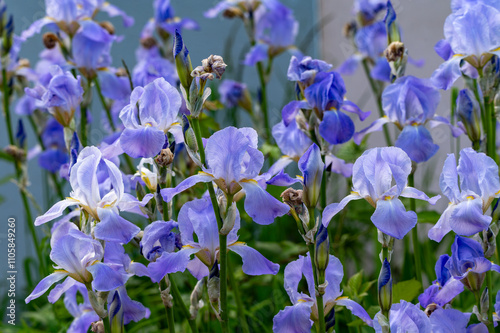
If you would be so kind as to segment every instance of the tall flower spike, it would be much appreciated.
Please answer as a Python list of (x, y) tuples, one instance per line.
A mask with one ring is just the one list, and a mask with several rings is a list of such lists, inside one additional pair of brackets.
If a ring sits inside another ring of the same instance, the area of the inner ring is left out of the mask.
[(328, 226), (332, 217), (338, 213), (352, 200), (366, 199), (375, 209), (375, 213), (371, 216), (371, 220), (378, 229), (384, 233), (401, 240), (417, 223), (417, 217), (415, 212), (406, 210), (399, 196), (424, 200), (433, 205), (441, 196), (429, 198), (426, 194), (415, 188), (407, 186), (407, 178), (411, 171), (411, 160), (404, 151), (396, 147), (371, 148), (364, 152), (362, 156), (357, 159), (353, 167), (353, 185), (352, 192), (339, 203), (334, 203), (327, 206), (324, 211), (322, 221), (323, 225)]

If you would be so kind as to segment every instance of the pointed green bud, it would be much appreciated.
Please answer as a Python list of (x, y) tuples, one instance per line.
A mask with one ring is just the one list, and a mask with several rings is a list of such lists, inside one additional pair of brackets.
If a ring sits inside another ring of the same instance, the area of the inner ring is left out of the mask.
[(391, 309), (392, 303), (392, 277), (390, 265), (389, 261), (385, 258), (382, 266), (378, 280), (378, 298), (380, 309), (381, 307), (382, 314), (387, 315)]
[(189, 91), (190, 86), (192, 80), (191, 73), (193, 69), (191, 61), (188, 50), (183, 42), (181, 34), (176, 29), (174, 40), (173, 54), (178, 75), (180, 81), (185, 91)]

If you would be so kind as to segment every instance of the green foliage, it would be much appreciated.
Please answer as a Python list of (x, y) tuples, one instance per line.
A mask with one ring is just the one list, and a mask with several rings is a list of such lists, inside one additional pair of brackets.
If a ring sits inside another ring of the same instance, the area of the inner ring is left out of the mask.
[(408, 302), (412, 302), (421, 292), (422, 287), (419, 281), (415, 279), (404, 281), (394, 284), (393, 289), (393, 304), (398, 303), (402, 300), (404, 300)]

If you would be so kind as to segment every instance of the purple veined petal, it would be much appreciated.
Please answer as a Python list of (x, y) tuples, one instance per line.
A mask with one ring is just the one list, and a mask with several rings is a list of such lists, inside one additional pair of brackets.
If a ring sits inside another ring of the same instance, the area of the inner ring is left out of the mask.
[(134, 18), (128, 15), (122, 10), (115, 6), (107, 2), (104, 2), (102, 6), (99, 9), (102, 11), (107, 13), (110, 17), (114, 17), (119, 16), (123, 19), (123, 25), (126, 27), (131, 27), (134, 23)]
[(199, 174), (191, 176), (187, 178), (180, 183), (174, 188), (167, 188), (161, 190), (161, 194), (165, 202), (170, 202), (174, 196), (190, 188), (196, 184), (200, 182), (204, 182), (205, 183), (214, 180), (214, 178), (212, 175), (202, 172), (199, 173)]
[(437, 126), (441, 125), (445, 125), (449, 127), (453, 136), (455, 138), (465, 133), (464, 132), (460, 127), (453, 126), (450, 122), (449, 120), (444, 117), (436, 115), (435, 114), (434, 118), (428, 121), (429, 126), (431, 129)]
[(92, 283), (93, 289), (100, 291), (110, 291), (124, 285), (128, 279), (132, 275), (125, 272), (122, 265), (109, 264), (105, 264), (101, 262), (97, 262), (86, 269), (91, 273), (93, 278)]
[(359, 194), (355, 192), (351, 192), (351, 194), (347, 196), (338, 203), (335, 203), (327, 205), (323, 211), (322, 222), (325, 227), (328, 227), (328, 225), (333, 217), (343, 209), (350, 201), (355, 200), (363, 199)]
[(347, 163), (343, 160), (337, 157), (332, 154), (327, 154), (325, 158), (326, 169), (332, 172), (340, 174), (347, 178), (352, 176), (353, 164), (351, 163)]
[(431, 205), (435, 205), (436, 203), (441, 197), (440, 195), (437, 195), (431, 198), (430, 198), (423, 192), (415, 188), (407, 186), (403, 190), (400, 195), (401, 196), (408, 198), (412, 198), (426, 201), (430, 203)]
[(424, 162), (430, 159), (436, 153), (439, 148), (440, 147), (433, 142), (430, 132), (422, 125), (415, 126), (413, 125), (406, 125), (403, 129), (395, 143), (395, 146), (404, 150), (412, 160), (418, 163)]
[(329, 281), (325, 291), (324, 298), (325, 303), (334, 300), (338, 299), (342, 292), (340, 288), (340, 285), (342, 281), (344, 273), (343, 272), (343, 268), (342, 264), (338, 258), (333, 255), (329, 255), (329, 262), (327, 266), (325, 271), (326, 281)]
[(458, 176), (456, 160), (454, 154), (448, 154), (443, 166), (442, 172), (440, 176), (440, 188), (444, 195), (450, 199), (450, 201), (455, 202), (455, 203), (459, 201), (460, 193), (458, 182)]
[(265, 60), (268, 58), (268, 54), (269, 46), (266, 44), (258, 43), (250, 49), (250, 50), (246, 55), (243, 64), (249, 66), (253, 66), (257, 64), (257, 63)]
[(289, 126), (291, 122), (295, 119), (301, 108), (309, 108), (308, 102), (303, 100), (301, 101), (292, 101), (285, 105), (282, 110), (282, 118), (285, 125), (285, 126)]
[(465, 198), (465, 200), (456, 205), (451, 215), (451, 227), (453, 231), (459, 235), (466, 236), (471, 236), (478, 232), (479, 232), (488, 228), (492, 220), (491, 216), (483, 215), (482, 202), (481, 198), (470, 195)]
[[(492, 271), (496, 271), (494, 272), (500, 273), (500, 266), (496, 264), (492, 263), (491, 268)], [(499, 303), (499, 297), (497, 293), (497, 301), (495, 302)]]
[(244, 190), (246, 195), (244, 205), (245, 210), (256, 223), (263, 225), (267, 225), (273, 223), (275, 218), (283, 215), (289, 212), (290, 208), (289, 206), (279, 201), (259, 186), (256, 181), (251, 180), (249, 181), (241, 182), (239, 183)]
[(460, 311), (455, 309), (449, 308), (447, 309), (439, 308), (433, 311), (429, 318), (432, 326), (432, 332), (464, 332), (469, 321), (471, 313), (463, 313)]
[(415, 212), (406, 210), (402, 202), (396, 198), (386, 200), (378, 200), (374, 214), (371, 216), (371, 220), (377, 228), (386, 234), (401, 240), (417, 223), (417, 216)]
[(380, 57), (376, 60), (375, 64), (370, 72), (370, 76), (375, 79), (383, 82), (387, 82), (390, 83), (391, 81), (391, 69), (389, 64), (386, 58), (384, 57)]
[[(121, 201), (121, 199), (124, 193), (124, 186), (122, 173), (118, 167), (112, 162), (108, 160), (104, 159), (103, 160), (107, 168), (109, 178), (108, 178), (111, 183), (111, 186), (113, 190), (114, 191), (118, 201)], [(102, 200), (103, 202), (104, 200), (104, 196)]]
[(353, 135), (353, 139), (356, 144), (359, 145), (363, 139), (367, 134), (378, 131), (381, 131), (384, 125), (391, 122), (389, 118), (385, 116), (383, 117), (378, 119), (374, 121), (371, 125), (364, 129), (359, 132), (358, 132)]
[[(438, 284), (432, 284), (424, 290), (424, 292), (418, 296), (418, 300), (420, 304), (423, 308), (426, 308), (429, 304), (434, 303), (435, 303), (434, 299), (440, 288)], [(457, 281), (463, 286), (463, 285), (458, 279)]]
[(437, 293), (433, 298), (433, 302), (441, 306), (443, 306), (452, 300), (464, 290), (464, 284), (459, 280), (452, 277), (448, 281)]
[(200, 280), (204, 277), (209, 275), (209, 271), (208, 267), (204, 264), (203, 264), (199, 258), (195, 256), (192, 260), (188, 262), (187, 268), (192, 275), (197, 279)]
[(50, 244), (51, 248), (54, 248), (56, 243), (60, 240), (59, 239), (67, 235), (70, 231), (71, 230), (79, 230), (77, 226), (72, 222), (65, 222), (57, 221), (53, 226), (51, 229), (51, 233), (52, 235), (50, 240)]
[(156, 283), (160, 281), (166, 274), (178, 272), (183, 272), (186, 268), (189, 262), (190, 255), (195, 253), (199, 251), (199, 249), (184, 248), (177, 252), (163, 252), (161, 256), (157, 258), (155, 262), (151, 262), (148, 266), (149, 275), (152, 281)]
[(172, 134), (176, 143), (177, 144), (184, 143), (184, 138), (182, 129), (183, 128), (179, 125), (176, 124), (171, 126), (168, 132)]
[(67, 279), (62, 282), (64, 283), (59, 284), (54, 287), (49, 294), (48, 299), (49, 302), (53, 304), (69, 289), (76, 285), (78, 282), (72, 278), (67, 278)]
[(319, 132), (322, 137), (329, 143), (335, 145), (344, 143), (350, 140), (354, 134), (355, 131), (354, 124), (350, 117), (339, 111), (325, 111), (323, 118), (319, 126)]
[(474, 272), (480, 274), (488, 271), (491, 270), (492, 266), (492, 262), (487, 259), (483, 257), (477, 257), (473, 259), (474, 265), (474, 267), (469, 271)]
[(348, 58), (338, 67), (337, 72), (338, 72), (343, 75), (353, 75), (359, 66), (362, 60), (362, 55), (357, 53), (353, 55)]
[(148, 276), (149, 277), (148, 273), (147, 268), (144, 264), (137, 262), (131, 262), (129, 266), (128, 271), (129, 273), (140, 277), (144, 276)]
[(275, 275), (279, 270), (279, 265), (271, 262), (256, 250), (248, 246), (241, 242), (238, 242), (228, 245), (228, 249), (238, 254), (242, 258), (243, 262), (242, 270), (245, 274), (250, 275), (256, 275), (271, 274)]
[(137, 198), (128, 193), (123, 193), (121, 200), (118, 203), (118, 207), (120, 211), (129, 212), (135, 213), (141, 215), (145, 215), (141, 212), (140, 207), (143, 207), (153, 198), (153, 194), (149, 193), (145, 195), (141, 201), (138, 201)]
[(163, 131), (157, 128), (149, 126), (145, 126), (137, 129), (126, 128), (123, 132), (120, 138), (120, 143), (121, 147), (126, 154), (134, 158), (143, 158), (156, 156), (162, 149), (165, 143), (165, 135)]
[(118, 137), (114, 142), (108, 145), (104, 146), (103, 147), (102, 143), (100, 148), (102, 153), (103, 158), (110, 160), (112, 160), (116, 157), (124, 153), (124, 151), (121, 146), (120, 138)]
[(44, 214), (36, 218), (34, 223), (35, 227), (50, 221), (62, 215), (64, 211), (66, 208), (74, 205), (78, 205), (78, 201), (71, 199), (67, 199), (60, 201), (55, 204)]
[(121, 217), (117, 212), (112, 209), (102, 208), (98, 208), (97, 210), (100, 220), (97, 224), (94, 230), (94, 234), (97, 239), (99, 239), (111, 242), (127, 243), (142, 230), (134, 224)]
[(290, 177), (287, 173), (284, 172), (283, 168), (278, 174), (273, 177), (273, 178), (266, 182), (266, 184), (270, 185), (281, 186), (290, 186), (296, 183), (302, 181), (299, 179)]
[(454, 54), (450, 44), (449, 43), (446, 39), (442, 39), (435, 44), (434, 49), (435, 51), (442, 59), (446, 61), (450, 59)]
[(341, 108), (344, 112), (345, 111), (358, 115), (360, 121), (363, 121), (370, 116), (371, 112), (372, 111), (363, 111), (354, 103), (348, 100), (344, 100), (344, 101)]
[(284, 310), (280, 310), (273, 320), (273, 333), (310, 333), (313, 323), (313, 322), (310, 318), (312, 310), (311, 309), (313, 302), (300, 302), (292, 306), (287, 306)]
[(284, 120), (283, 120), (272, 127), (272, 134), (278, 146), (283, 154), (291, 158), (300, 158), (305, 151), (309, 148), (313, 141), (308, 137), (306, 133), (298, 127), (297, 122), (294, 115), (294, 117), (291, 117), (290, 121), (288, 125), (286, 125)]
[(352, 312), (352, 314), (363, 320), (367, 325), (371, 327), (373, 326), (373, 322), (371, 318), (363, 307), (356, 302), (347, 298), (348, 297), (340, 297), (335, 301), (337, 306), (338, 305), (344, 306)]
[[(284, 287), (293, 305), (294, 304), (299, 303), (299, 299), (301, 298), (301, 293), (298, 292), (298, 287), (301, 280), (303, 276), (303, 268), (306, 264), (310, 264), (310, 261), (306, 261), (306, 257), (300, 256), (299, 254), (299, 259), (295, 260), (291, 262), (285, 267), (284, 274)], [(307, 275), (312, 275), (305, 272), (304, 272)], [(308, 277), (312, 279), (312, 276)]]
[(451, 225), (451, 217), (453, 212), (456, 207), (457, 206), (453, 204), (449, 204), (449, 205), (443, 213), (435, 225), (429, 230), (428, 235), (429, 239), (433, 240), (437, 242), (440, 242), (444, 236), (452, 230)]
[(99, 316), (93, 311), (82, 312), (81, 316), (76, 317), (71, 324), (67, 331), (67, 333), (73, 333), (88, 332), (89, 329), (92, 323), (100, 320)]
[(431, 77), (431, 80), (436, 87), (440, 89), (447, 90), (451, 87), (456, 80), (461, 76), (460, 63), (464, 57), (462, 56), (453, 56), (453, 57), (441, 64), (434, 72)]
[(65, 271), (57, 271), (49, 275), (40, 281), (32, 292), (25, 300), (26, 304), (30, 302), (30, 301), (39, 297), (45, 293), (53, 284), (68, 276), (68, 273)]

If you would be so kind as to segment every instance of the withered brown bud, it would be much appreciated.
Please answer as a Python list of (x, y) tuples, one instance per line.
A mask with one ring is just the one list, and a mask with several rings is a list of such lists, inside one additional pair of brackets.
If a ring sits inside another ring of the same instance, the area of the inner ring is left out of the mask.
[(224, 10), (222, 14), (223, 17), (228, 18), (240, 17), (242, 18), (244, 16), (242, 10), (238, 8), (229, 8), (225, 10)]
[(303, 191), (301, 190), (297, 190), (292, 188), (288, 188), (279, 196), (281, 197), (283, 202), (287, 204), (299, 214), (301, 213), (303, 204)]
[(4, 148), (5, 153), (6, 153), (11, 156), (17, 161), (21, 161), (21, 162), (25, 160), (26, 155), (24, 150), (16, 146), (12, 145), (9, 145)]
[(43, 42), (44, 46), (48, 49), (52, 49), (56, 46), (59, 41), (59, 39), (56, 34), (55, 34), (51, 32), (48, 32), (43, 35)]
[(103, 321), (101, 320), (102, 321), (97, 321), (92, 323), (91, 326), (91, 331), (95, 333), (104, 333), (105, 331)]
[(162, 149), (160, 153), (155, 159), (156, 163), (161, 167), (166, 167), (173, 163), (174, 157), (174, 156), (170, 149), (168, 148), (164, 148), (166, 149)]
[(403, 43), (398, 41), (395, 41), (390, 44), (384, 52), (384, 56), (386, 57), (388, 62), (393, 62), (401, 59), (404, 55), (405, 51), (405, 47)]
[(222, 57), (217, 55), (211, 55), (207, 58), (202, 60), (202, 66), (199, 66), (194, 69), (191, 74), (192, 77), (199, 77), (203, 79), (208, 79), (212, 80), (214, 78), (214, 74), (217, 79), (220, 79), (225, 71), (226, 65)]
[(357, 31), (357, 26), (355, 21), (351, 21), (351, 22), (345, 24), (342, 31), (343, 36), (347, 38), (353, 38)]
[(144, 37), (146, 38), (141, 38), (140, 42), (141, 46), (148, 50), (156, 46), (157, 44), (157, 42), (155, 38), (153, 37)]
[(21, 58), (18, 62), (18, 66), (21, 67), (30, 67), (30, 63), (29, 59), (23, 58)]
[(115, 29), (112, 23), (108, 21), (103, 21), (98, 24), (107, 31), (110, 35), (114, 35), (115, 33)]
[(428, 305), (424, 311), (425, 315), (426, 314), (429, 318), (430, 316), (437, 308), (437, 304), (433, 303), (432, 303)]

